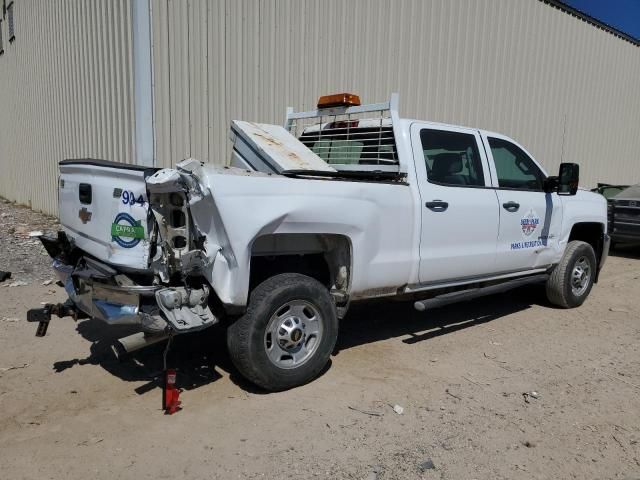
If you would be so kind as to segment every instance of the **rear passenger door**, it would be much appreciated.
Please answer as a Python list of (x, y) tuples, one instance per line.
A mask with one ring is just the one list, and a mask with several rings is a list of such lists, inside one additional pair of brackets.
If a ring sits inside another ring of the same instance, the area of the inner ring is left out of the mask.
[(519, 271), (546, 266), (554, 262), (559, 251), (558, 245), (562, 218), (562, 203), (556, 193), (545, 193), (543, 187), (546, 174), (527, 152), (509, 138), (495, 134), (483, 133), (482, 138), (489, 156), (494, 186), (498, 197), (500, 218), (496, 263), (496, 269), (501, 272)]
[(422, 213), (419, 277), (421, 283), (438, 283), (482, 276), (494, 273), (499, 216), (496, 194), (491, 185), (488, 162), (477, 130), (415, 122), (411, 128), (412, 145), (421, 201), (419, 208)]

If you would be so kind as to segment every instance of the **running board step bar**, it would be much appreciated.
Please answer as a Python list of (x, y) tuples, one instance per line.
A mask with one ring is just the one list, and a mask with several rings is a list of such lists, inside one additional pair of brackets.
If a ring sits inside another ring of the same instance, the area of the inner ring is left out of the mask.
[(530, 284), (543, 282), (547, 280), (549, 275), (545, 273), (515, 279), (501, 283), (483, 287), (474, 288), (442, 294), (432, 298), (414, 302), (414, 308), (419, 311), (424, 311), (430, 308), (434, 308), (462, 301), (465, 301), (488, 295), (500, 293), (522, 286)]

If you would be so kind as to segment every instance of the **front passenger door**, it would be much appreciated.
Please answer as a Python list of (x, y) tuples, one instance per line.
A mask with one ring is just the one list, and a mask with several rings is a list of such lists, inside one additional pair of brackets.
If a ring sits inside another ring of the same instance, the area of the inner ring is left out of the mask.
[(496, 134), (483, 134), (483, 141), (491, 158), (492, 175), (498, 198), (500, 217), (496, 263), (496, 271), (501, 272), (514, 272), (547, 266), (554, 262), (559, 251), (558, 245), (562, 219), (562, 204), (556, 193), (545, 193), (543, 187), (546, 176), (543, 171), (525, 150), (510, 139)]

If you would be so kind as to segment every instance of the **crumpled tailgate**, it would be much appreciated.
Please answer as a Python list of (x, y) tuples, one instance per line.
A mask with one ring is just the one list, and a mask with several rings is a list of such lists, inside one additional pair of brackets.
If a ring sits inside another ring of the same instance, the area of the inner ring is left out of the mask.
[(152, 225), (149, 210), (145, 179), (156, 171), (148, 168), (98, 160), (65, 160), (60, 163), (59, 194), (59, 212), (60, 222), (67, 234), (78, 248), (107, 263), (135, 270), (148, 269), (150, 248), (149, 232)]

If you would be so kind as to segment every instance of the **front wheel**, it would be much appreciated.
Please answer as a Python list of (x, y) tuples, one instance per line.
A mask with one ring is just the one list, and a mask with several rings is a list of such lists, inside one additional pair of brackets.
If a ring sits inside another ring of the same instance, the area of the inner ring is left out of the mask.
[(597, 266), (595, 254), (591, 245), (582, 241), (570, 241), (560, 262), (555, 267), (547, 281), (546, 290), (548, 300), (555, 305), (565, 308), (571, 308), (579, 306), (586, 300), (594, 283)]
[(227, 331), (227, 343), (232, 361), (244, 377), (266, 390), (275, 391), (285, 390), (307, 383), (316, 377), (327, 363), (337, 340), (338, 322), (335, 306), (327, 288), (313, 278), (299, 274), (288, 273), (274, 276), (261, 283), (251, 294), (246, 314), (230, 326)]

